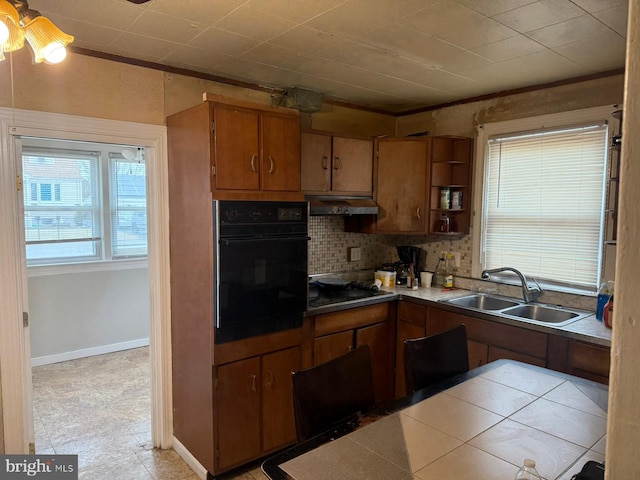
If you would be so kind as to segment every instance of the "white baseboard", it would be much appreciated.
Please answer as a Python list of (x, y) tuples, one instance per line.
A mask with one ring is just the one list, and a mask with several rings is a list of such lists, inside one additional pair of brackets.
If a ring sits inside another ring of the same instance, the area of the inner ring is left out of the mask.
[(206, 468), (201, 465), (196, 459), (179, 440), (177, 440), (174, 435), (173, 439), (173, 443), (172, 447), (176, 452), (194, 472), (202, 480), (206, 480), (207, 474)]
[(140, 339), (95, 347), (50, 355), (31, 358), (31, 365), (32, 367), (67, 361), (86, 357), (98, 355), (147, 346), (149, 345), (149, 337)]

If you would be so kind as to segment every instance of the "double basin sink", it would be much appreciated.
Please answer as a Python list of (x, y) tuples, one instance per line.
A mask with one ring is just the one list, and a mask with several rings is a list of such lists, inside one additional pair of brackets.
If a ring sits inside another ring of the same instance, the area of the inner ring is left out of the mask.
[(518, 300), (485, 294), (475, 294), (467, 296), (451, 299), (444, 299), (439, 302), (457, 306), (464, 309), (517, 319), (540, 324), (562, 326), (591, 315), (591, 312), (582, 312), (561, 307), (555, 307), (538, 304), (528, 304)]

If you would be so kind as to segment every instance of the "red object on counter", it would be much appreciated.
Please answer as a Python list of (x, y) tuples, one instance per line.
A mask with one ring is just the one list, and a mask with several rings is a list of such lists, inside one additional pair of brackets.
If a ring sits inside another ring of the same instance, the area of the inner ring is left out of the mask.
[(613, 296), (611, 296), (607, 303), (605, 305), (603, 309), (603, 322), (606, 327), (611, 328), (612, 328), (613, 312)]

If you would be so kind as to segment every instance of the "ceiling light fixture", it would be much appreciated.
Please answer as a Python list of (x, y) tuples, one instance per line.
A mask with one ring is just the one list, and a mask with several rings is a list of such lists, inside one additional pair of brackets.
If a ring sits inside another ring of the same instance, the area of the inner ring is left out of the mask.
[(66, 46), (73, 41), (74, 37), (63, 32), (47, 18), (42, 16), (37, 10), (30, 9), (26, 0), (0, 0), (0, 61), (5, 59), (4, 53), (18, 50), (23, 47), (25, 38), (32, 50), (35, 64), (43, 62), (53, 64), (60, 63), (66, 56)]

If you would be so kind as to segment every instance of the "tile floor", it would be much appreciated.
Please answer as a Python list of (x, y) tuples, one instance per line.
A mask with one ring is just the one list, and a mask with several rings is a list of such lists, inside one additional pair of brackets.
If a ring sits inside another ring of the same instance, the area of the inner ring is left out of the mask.
[[(32, 368), (36, 453), (78, 454), (79, 480), (198, 480), (197, 476), (173, 450), (161, 450), (152, 448), (150, 422), (150, 371), (148, 347), (128, 350)], [(266, 480), (258, 465), (253, 465), (245, 471), (227, 480)]]

